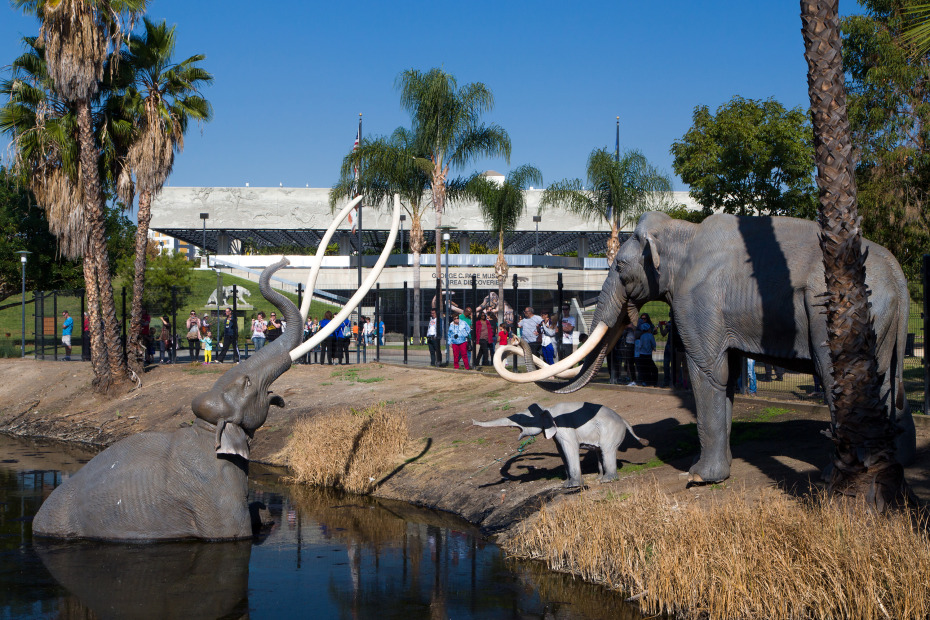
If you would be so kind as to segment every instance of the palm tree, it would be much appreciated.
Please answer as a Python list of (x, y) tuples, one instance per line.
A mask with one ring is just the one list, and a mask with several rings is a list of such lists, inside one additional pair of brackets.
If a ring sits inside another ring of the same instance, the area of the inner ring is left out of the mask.
[(504, 156), (509, 163), (511, 148), (508, 132), (496, 125), (484, 125), (480, 123), (481, 115), (493, 108), (493, 93), (482, 83), (471, 83), (459, 88), (455, 77), (436, 67), (424, 73), (410, 68), (398, 77), (397, 83), (401, 93), (401, 105), (412, 115), (412, 132), (415, 137), (414, 144), (423, 151), (414, 161), (430, 178), (430, 186), (435, 215), (436, 278), (441, 282), (441, 218), (444, 211), (447, 195), (448, 175), (452, 169), (460, 169), (481, 156)]
[(119, 99), (125, 115), (132, 120), (136, 131), (128, 148), (124, 171), (117, 186), (124, 204), (131, 206), (134, 192), (138, 194), (138, 223), (135, 242), (134, 278), (130, 334), (130, 340), (135, 346), (130, 350), (136, 350), (141, 340), (142, 299), (145, 280), (146, 258), (152, 198), (159, 193), (172, 170), (175, 152), (182, 152), (184, 135), (191, 120), (203, 122), (212, 118), (212, 109), (208, 101), (201, 96), (199, 87), (212, 83), (214, 77), (197, 64), (206, 57), (196, 54), (177, 64), (171, 63), (176, 44), (175, 27), (168, 28), (164, 21), (157, 25), (144, 17), (144, 34), (130, 37), (129, 50), (124, 61), (131, 81), (124, 96)]
[[(417, 310), (414, 316), (414, 334), (420, 334), (420, 254), (425, 245), (425, 240), (422, 227), (422, 217), (426, 207), (425, 194), (430, 184), (430, 177), (416, 163), (415, 158), (420, 153), (415, 144), (415, 136), (412, 131), (399, 126), (389, 138), (363, 139), (359, 147), (344, 158), (340, 171), (339, 179), (330, 192), (330, 203), (333, 210), (340, 199), (353, 197), (358, 193), (364, 194), (367, 204), (375, 207), (390, 206), (394, 194), (400, 194), (402, 207), (410, 217), (409, 245), (413, 254), (414, 272), (414, 298), (413, 305)], [(357, 185), (354, 177), (354, 169), (361, 170)]]
[(122, 354), (108, 261), (104, 228), (105, 205), (98, 165), (98, 149), (94, 138), (91, 107), (104, 77), (104, 67), (111, 53), (119, 51), (124, 26), (123, 18), (128, 17), (130, 22), (145, 9), (148, 0), (13, 0), (15, 5), (38, 17), (41, 23), (40, 38), (44, 45), (48, 73), (55, 90), (62, 99), (75, 108), (78, 129), (81, 179), (84, 191), (87, 244), (84, 266), (93, 353), (101, 361), (94, 366), (96, 388), (106, 392), (114, 378), (118, 381), (129, 378), (129, 371)]
[(508, 266), (504, 254), (504, 234), (513, 231), (526, 208), (525, 191), (529, 184), (539, 185), (543, 183), (541, 171), (530, 165), (523, 165), (511, 171), (503, 183), (498, 184), (481, 176), (475, 176), (469, 181), (467, 191), (478, 201), (482, 215), (492, 232), (497, 232), (499, 239), (498, 255), (495, 265), (495, 272), (499, 282), (498, 298), (500, 302), (498, 308), (498, 324), (502, 323), (504, 318), (503, 289), (508, 270)]
[(637, 220), (639, 216), (648, 211), (665, 210), (671, 206), (671, 183), (668, 177), (655, 169), (640, 151), (633, 150), (627, 151), (619, 158), (604, 148), (591, 151), (587, 164), (587, 185), (578, 179), (566, 179), (554, 183), (545, 190), (541, 202), (541, 208), (560, 207), (591, 220), (604, 220), (611, 228), (611, 234), (607, 244), (607, 255), (608, 265), (612, 262), (619, 248), (619, 230)]
[(821, 247), (823, 251), (827, 293), (826, 301), (827, 327), (833, 378), (833, 438), (835, 453), (829, 488), (836, 493), (867, 498), (880, 510), (908, 494), (902, 468), (895, 460), (895, 430), (893, 420), (883, 412), (875, 354), (876, 337), (872, 326), (861, 244), (855, 180), (855, 152), (851, 144), (842, 66), (841, 43), (836, 0), (801, 0), (802, 33), (804, 37), (820, 199)]

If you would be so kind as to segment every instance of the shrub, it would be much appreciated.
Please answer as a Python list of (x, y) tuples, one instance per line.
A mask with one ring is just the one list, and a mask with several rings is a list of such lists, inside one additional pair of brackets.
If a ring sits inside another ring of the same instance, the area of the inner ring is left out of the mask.
[(408, 439), (407, 415), (404, 410), (381, 403), (359, 412), (351, 409), (335, 411), (305, 418), (297, 422), (282, 455), (293, 473), (293, 480), (300, 483), (335, 488), (358, 494), (369, 493), (376, 487), (381, 476), (400, 459)]

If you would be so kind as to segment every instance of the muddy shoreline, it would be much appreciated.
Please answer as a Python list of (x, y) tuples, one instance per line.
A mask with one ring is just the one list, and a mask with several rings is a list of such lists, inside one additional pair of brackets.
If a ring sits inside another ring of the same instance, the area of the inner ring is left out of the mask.
[[(487, 535), (501, 535), (537, 512), (542, 505), (579, 492), (560, 488), (565, 474), (553, 442), (539, 438), (521, 447), (515, 429), (488, 429), (472, 426), (471, 419), (488, 420), (518, 412), (534, 401), (545, 405), (581, 399), (607, 405), (622, 414), (651, 445), (644, 448), (628, 438), (618, 454), (621, 481), (602, 485), (595, 482), (597, 467), (593, 454), (581, 461), (588, 494), (620, 493), (634, 485), (653, 484), (679, 501), (701, 502), (721, 487), (752, 495), (775, 485), (794, 495), (818, 483), (821, 469), (829, 460), (829, 443), (820, 432), (828, 426), (826, 408), (740, 399), (734, 409), (733, 472), (724, 485), (687, 488), (684, 476), (697, 451), (690, 396), (657, 389), (594, 385), (575, 395), (552, 395), (532, 386), (512, 385), (489, 373), (418, 368), (373, 363), (345, 366), (294, 366), (277, 380), (273, 389), (285, 399), (285, 409), (273, 408), (265, 425), (257, 431), (252, 448), (254, 461), (284, 467), (279, 454), (295, 420), (339, 408), (362, 408), (382, 401), (403, 406), (407, 411), (411, 437), (401, 463), (383, 478), (374, 495), (456, 514), (479, 527)], [(88, 363), (0, 359), (0, 433), (104, 447), (134, 433), (151, 430), (169, 431), (192, 423), (191, 398), (208, 387), (232, 365), (194, 366), (159, 366), (146, 373), (144, 388), (112, 399), (99, 398), (90, 390), (91, 370)], [(918, 424), (919, 461), (908, 469), (908, 478), (920, 498), (930, 499), (930, 425)]]

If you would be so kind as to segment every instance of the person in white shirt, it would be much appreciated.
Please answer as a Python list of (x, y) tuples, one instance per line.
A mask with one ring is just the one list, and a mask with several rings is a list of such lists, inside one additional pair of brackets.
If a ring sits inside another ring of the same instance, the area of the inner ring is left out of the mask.
[(430, 310), (430, 319), (428, 324), (426, 337), (430, 355), (430, 366), (440, 366), (442, 363), (442, 359), (440, 343), (441, 327), (441, 321), (437, 316), (436, 309)]

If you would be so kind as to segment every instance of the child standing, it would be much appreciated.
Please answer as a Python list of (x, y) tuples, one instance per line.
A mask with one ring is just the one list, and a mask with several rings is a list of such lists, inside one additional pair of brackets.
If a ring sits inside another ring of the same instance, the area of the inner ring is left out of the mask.
[(204, 348), (204, 365), (210, 364), (212, 359), (212, 352), (213, 346), (212, 331), (208, 330), (206, 336), (202, 339), (202, 343)]

